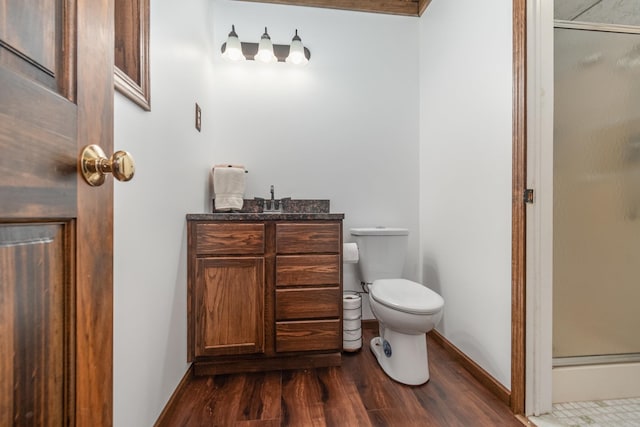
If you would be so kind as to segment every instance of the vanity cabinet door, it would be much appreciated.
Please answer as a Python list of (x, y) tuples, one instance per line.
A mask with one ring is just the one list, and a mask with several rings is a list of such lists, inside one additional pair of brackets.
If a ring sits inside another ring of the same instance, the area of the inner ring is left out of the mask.
[(196, 270), (195, 357), (260, 353), (264, 352), (264, 333), (265, 329), (264, 314), (265, 298), (264, 257), (212, 257), (196, 259)]

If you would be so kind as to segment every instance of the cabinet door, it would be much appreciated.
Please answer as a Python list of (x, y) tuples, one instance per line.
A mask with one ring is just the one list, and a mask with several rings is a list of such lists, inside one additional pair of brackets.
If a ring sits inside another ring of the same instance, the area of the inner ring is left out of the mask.
[(264, 259), (260, 257), (214, 257), (198, 259), (196, 269), (196, 328), (195, 335), (196, 341), (195, 356), (208, 356), (259, 353), (264, 352), (264, 300), (265, 296), (264, 275)]

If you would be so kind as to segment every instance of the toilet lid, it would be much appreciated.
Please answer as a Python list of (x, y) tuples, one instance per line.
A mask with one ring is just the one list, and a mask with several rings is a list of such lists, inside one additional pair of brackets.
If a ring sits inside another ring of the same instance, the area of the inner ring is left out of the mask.
[(416, 314), (429, 314), (437, 312), (442, 309), (444, 302), (441, 296), (424, 286), (418, 283), (404, 279), (381, 279), (373, 282), (370, 288), (370, 293), (372, 298), (379, 303), (400, 311)]

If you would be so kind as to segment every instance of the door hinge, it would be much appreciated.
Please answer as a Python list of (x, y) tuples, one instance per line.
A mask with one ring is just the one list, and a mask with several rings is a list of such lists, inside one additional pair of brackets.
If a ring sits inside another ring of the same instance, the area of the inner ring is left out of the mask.
[(533, 204), (534, 202), (534, 190), (532, 189), (525, 189), (523, 193), (523, 199), (524, 203)]

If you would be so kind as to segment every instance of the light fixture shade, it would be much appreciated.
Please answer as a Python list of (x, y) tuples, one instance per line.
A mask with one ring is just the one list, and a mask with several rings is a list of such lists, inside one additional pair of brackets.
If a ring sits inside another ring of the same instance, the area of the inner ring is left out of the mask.
[(260, 40), (257, 53), (255, 56), (255, 60), (265, 63), (269, 63), (276, 62), (277, 58), (274, 53), (273, 46), (269, 35), (265, 26), (265, 31)]
[(307, 56), (306, 58), (304, 47), (296, 29), (295, 34), (292, 40), (288, 57), (286, 58), (286, 62), (298, 65), (305, 65), (308, 61)]
[(242, 46), (237, 34), (236, 34), (234, 25), (232, 25), (232, 30), (229, 34), (227, 40), (225, 49), (222, 55), (224, 58), (233, 61), (242, 61), (246, 59), (242, 51)]

